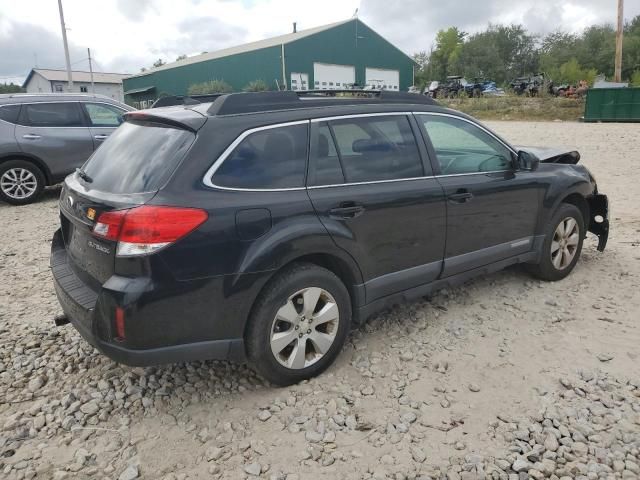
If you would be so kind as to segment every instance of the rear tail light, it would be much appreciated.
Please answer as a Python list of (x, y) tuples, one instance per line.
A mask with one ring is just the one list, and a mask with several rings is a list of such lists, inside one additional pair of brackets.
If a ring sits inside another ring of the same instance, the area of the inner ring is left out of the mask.
[(117, 256), (135, 256), (149, 254), (175, 242), (190, 233), (207, 220), (208, 216), (207, 212), (201, 209), (144, 205), (130, 209), (106, 212), (100, 215), (93, 229), (94, 235), (109, 240), (118, 242), (116, 252)]

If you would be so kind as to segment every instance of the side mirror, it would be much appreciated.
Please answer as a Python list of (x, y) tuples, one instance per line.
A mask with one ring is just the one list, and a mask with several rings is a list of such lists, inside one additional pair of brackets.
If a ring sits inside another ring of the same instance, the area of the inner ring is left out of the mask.
[(534, 171), (538, 168), (540, 161), (538, 157), (531, 153), (526, 151), (520, 150), (518, 154), (517, 160), (519, 169), (529, 171)]

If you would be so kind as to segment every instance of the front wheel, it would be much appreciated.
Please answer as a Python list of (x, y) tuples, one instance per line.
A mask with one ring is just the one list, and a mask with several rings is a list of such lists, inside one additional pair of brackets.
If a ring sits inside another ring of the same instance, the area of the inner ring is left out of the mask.
[(553, 281), (562, 279), (571, 273), (579, 258), (581, 251), (585, 234), (584, 221), (581, 211), (573, 204), (562, 204), (553, 216), (547, 228), (541, 259), (538, 264), (529, 266), (529, 270), (536, 276), (544, 280)]
[(247, 355), (254, 368), (271, 383), (282, 386), (290, 385), (317, 375), (331, 365), (340, 352), (350, 327), (351, 319), (351, 303), (347, 289), (337, 276), (328, 270), (313, 264), (295, 264), (276, 276), (266, 288), (257, 301), (252, 313), (245, 337)]

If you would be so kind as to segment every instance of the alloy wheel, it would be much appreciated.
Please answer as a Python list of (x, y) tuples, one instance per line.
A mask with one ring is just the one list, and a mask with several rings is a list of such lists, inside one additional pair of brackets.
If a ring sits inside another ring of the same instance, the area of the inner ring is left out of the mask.
[(5, 195), (16, 200), (23, 200), (32, 196), (36, 192), (38, 185), (35, 175), (30, 171), (24, 168), (15, 167), (10, 169), (5, 172), (0, 179), (0, 187)]
[(270, 345), (273, 355), (280, 364), (288, 368), (298, 370), (311, 366), (322, 358), (329, 350), (333, 344), (337, 333), (340, 319), (338, 306), (332, 295), (324, 289), (317, 287), (308, 287), (293, 294), (277, 312), (271, 327)]
[(580, 238), (580, 233), (578, 224), (575, 219), (571, 217), (567, 217), (560, 222), (555, 230), (550, 250), (551, 260), (554, 267), (558, 270), (563, 270), (571, 264), (576, 254)]

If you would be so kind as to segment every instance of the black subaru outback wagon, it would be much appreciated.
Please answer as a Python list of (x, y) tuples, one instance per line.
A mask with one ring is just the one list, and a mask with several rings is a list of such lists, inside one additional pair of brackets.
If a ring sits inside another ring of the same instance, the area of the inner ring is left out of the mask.
[(569, 274), (577, 262), (588, 230), (599, 236), (598, 250), (604, 250), (608, 233), (607, 197), (599, 193), (593, 176), (578, 163), (578, 152), (517, 149), (465, 114), (438, 107), (433, 100), (417, 95), (368, 91), (350, 95), (333, 92), (273, 92), (223, 95), (211, 102), (127, 113), (124, 122), (80, 170), (66, 178), (60, 199), (61, 227), (53, 238), (51, 263), (56, 290), (65, 315), (57, 323), (71, 322), (90, 343), (116, 361), (135, 366), (214, 358), (249, 362), (272, 383), (286, 385), (317, 374), (329, 366), (340, 351), (349, 328), (382, 308), (521, 262), (542, 280), (559, 280)]

